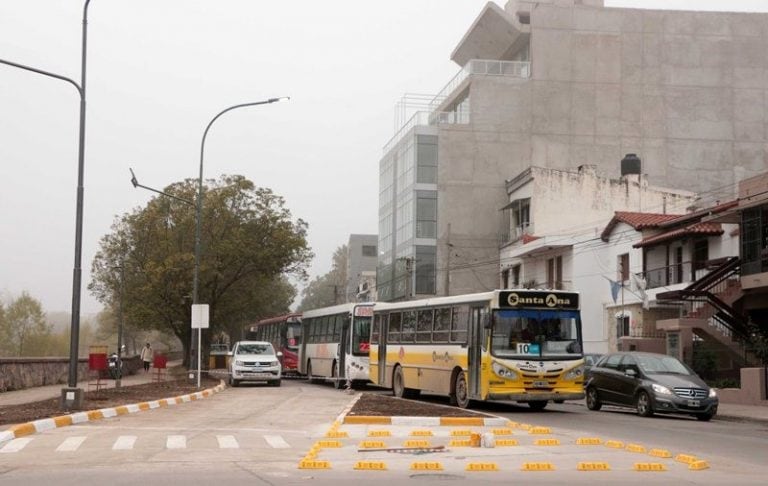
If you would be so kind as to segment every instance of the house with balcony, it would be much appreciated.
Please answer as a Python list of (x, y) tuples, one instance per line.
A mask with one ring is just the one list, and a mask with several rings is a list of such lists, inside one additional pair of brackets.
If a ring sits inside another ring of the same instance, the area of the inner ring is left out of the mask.
[[(663, 221), (679, 218), (695, 202), (695, 193), (650, 186), (645, 176), (640, 175), (640, 159), (632, 153), (622, 160), (622, 178), (614, 179), (599, 174), (593, 166), (583, 165), (574, 170), (531, 167), (506, 182), (509, 202), (501, 208), (500, 253), (501, 288), (529, 287), (573, 290), (581, 293), (584, 344), (586, 352), (604, 353), (616, 347), (616, 338), (612, 333), (614, 321), (605, 320), (605, 312), (621, 313), (622, 309), (612, 307), (618, 304), (642, 303), (635, 294), (629, 292), (630, 272), (642, 272), (642, 253), (631, 245), (642, 241), (641, 230)], [(612, 302), (612, 284), (621, 285), (622, 293)], [(630, 311), (625, 311), (624, 317), (629, 319)]]
[[(651, 186), (682, 187), (701, 194), (721, 190), (720, 200), (734, 199), (736, 180), (760, 173), (768, 153), (767, 112), (764, 108), (768, 59), (764, 54), (764, 33), (768, 28), (768, 14), (664, 11), (604, 7), (602, 0), (509, 0), (503, 7), (489, 1), (450, 54), (460, 71), (434, 96), (422, 97), (413, 116), (400, 118), (394, 136), (386, 143), (380, 164), (378, 289), (382, 300), (408, 299), (421, 296), (462, 294), (493, 288), (499, 283), (499, 240), (498, 209), (509, 203), (506, 180), (532, 166), (566, 170), (589, 163), (613, 179), (620, 177), (617, 163), (627, 152), (642, 156)], [(510, 236), (526, 237), (526, 208), (523, 203), (509, 207), (521, 220), (509, 227)]]

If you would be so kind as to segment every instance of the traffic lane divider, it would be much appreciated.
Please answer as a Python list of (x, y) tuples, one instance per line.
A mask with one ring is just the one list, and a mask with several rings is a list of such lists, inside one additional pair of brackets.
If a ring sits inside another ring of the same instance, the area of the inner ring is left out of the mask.
[(87, 411), (33, 421), (15, 425), (5, 430), (0, 432), (0, 446), (14, 439), (41, 432), (80, 423), (88, 422), (159, 408), (167, 407), (208, 397), (224, 389), (226, 384), (222, 380), (218, 386), (203, 391), (165, 399), (120, 406)]

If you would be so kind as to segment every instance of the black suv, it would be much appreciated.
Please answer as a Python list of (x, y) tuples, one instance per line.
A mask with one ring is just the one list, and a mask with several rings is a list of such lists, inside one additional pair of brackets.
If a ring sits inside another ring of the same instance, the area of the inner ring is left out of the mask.
[(635, 408), (640, 416), (651, 416), (655, 413), (671, 413), (691, 415), (702, 421), (707, 421), (717, 414), (718, 400), (715, 390), (710, 388), (687, 366), (673, 357), (661, 354), (634, 352), (621, 352), (605, 355), (590, 369), (585, 385), (587, 407), (591, 410), (599, 410), (603, 404)]

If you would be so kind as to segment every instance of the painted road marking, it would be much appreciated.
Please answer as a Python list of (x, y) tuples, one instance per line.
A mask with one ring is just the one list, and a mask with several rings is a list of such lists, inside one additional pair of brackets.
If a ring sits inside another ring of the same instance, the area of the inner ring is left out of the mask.
[(220, 449), (236, 449), (240, 447), (237, 441), (234, 436), (230, 435), (217, 435), (217, 439)]
[(34, 439), (31, 438), (19, 438), (9, 441), (5, 446), (0, 449), (0, 453), (15, 453), (20, 451)]
[(132, 450), (137, 439), (137, 436), (119, 436), (115, 442), (112, 448), (114, 450)]
[(76, 436), (74, 437), (70, 437), (61, 443), (56, 450), (56, 452), (70, 452), (77, 451), (86, 439), (86, 436)]
[(166, 449), (185, 449), (187, 444), (186, 443), (186, 436), (180, 435), (168, 435), (166, 443)]
[(269, 445), (274, 448), (288, 448), (292, 447), (280, 436), (265, 435), (264, 438)]

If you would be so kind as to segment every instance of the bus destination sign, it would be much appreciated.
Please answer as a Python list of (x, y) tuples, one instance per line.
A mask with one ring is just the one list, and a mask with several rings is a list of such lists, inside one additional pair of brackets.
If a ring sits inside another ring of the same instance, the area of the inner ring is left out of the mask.
[(552, 291), (499, 291), (499, 308), (505, 309), (524, 308), (559, 309), (568, 309), (579, 310), (579, 296), (577, 293)]

